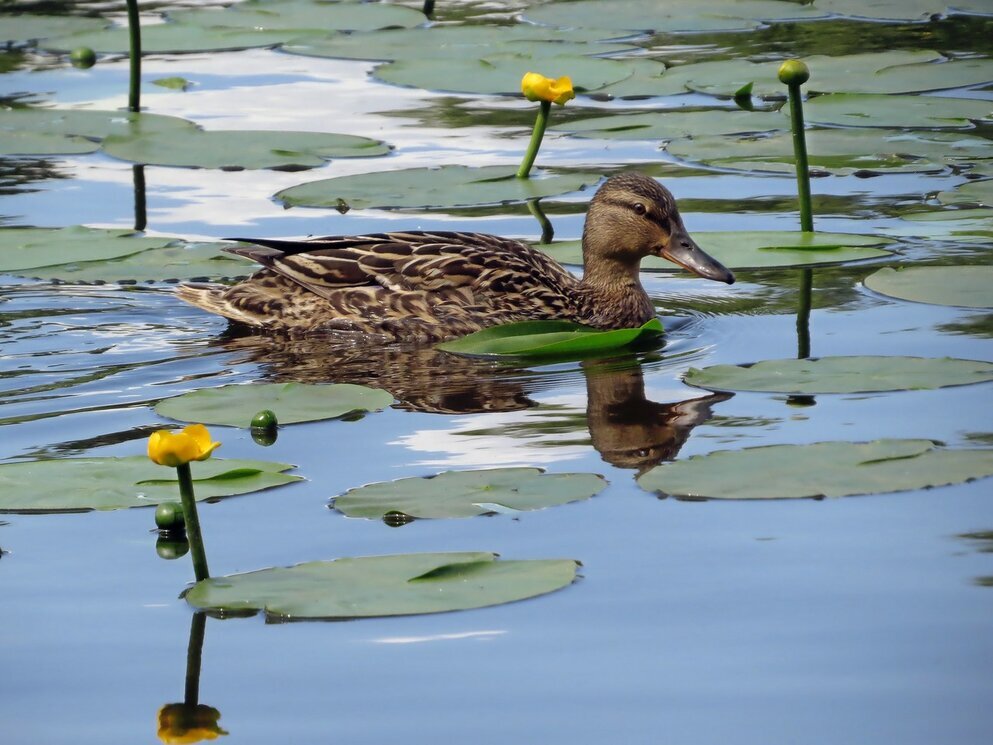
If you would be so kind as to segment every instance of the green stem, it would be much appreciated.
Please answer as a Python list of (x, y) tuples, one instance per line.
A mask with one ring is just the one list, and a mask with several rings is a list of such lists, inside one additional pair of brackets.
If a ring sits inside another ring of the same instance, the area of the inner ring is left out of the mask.
[(190, 550), (197, 582), (209, 578), (209, 572), (201, 532), (194, 492), (192, 478), (189, 464), (186, 463), (176, 467), (178, 476), (181, 498)]
[(798, 350), (797, 355), (799, 359), (805, 359), (810, 357), (810, 335), (809, 322), (811, 309), (813, 273), (811, 269), (802, 269), (800, 274), (801, 280), (796, 326), (797, 326)]
[(531, 138), (523, 160), (516, 176), (521, 179), (528, 178), (542, 141), (547, 123), (551, 102), (547, 101), (541, 101), (539, 110), (535, 122)]
[(130, 42), (130, 64), (129, 97), (128, 109), (133, 112), (138, 112), (140, 108), (141, 49), (141, 40), (139, 14), (137, 0), (127, 0), (128, 21)]
[(134, 202), (135, 222), (134, 227), (135, 231), (141, 232), (145, 231), (147, 224), (146, 197), (146, 190), (144, 170), (144, 165), (133, 165)]
[(202, 659), (202, 650), (204, 641), (206, 618), (206, 614), (197, 611), (192, 617), (188, 648), (184, 703), (188, 707), (196, 707), (199, 702), (199, 687)]
[(540, 199), (532, 199), (527, 201), (528, 208), (533, 217), (538, 221), (541, 227), (541, 233), (540, 242), (542, 245), (551, 243), (554, 236), (554, 229), (551, 222), (544, 213), (540, 204)]
[(813, 232), (813, 225), (808, 160), (805, 137), (804, 121), (801, 97), (800, 84), (788, 84), (788, 90), (792, 131), (796, 165), (801, 227), (802, 231)]
[(435, 0), (425, 0), (423, 7), (423, 12), (426, 17), (430, 17), (433, 13), (434, 10)]

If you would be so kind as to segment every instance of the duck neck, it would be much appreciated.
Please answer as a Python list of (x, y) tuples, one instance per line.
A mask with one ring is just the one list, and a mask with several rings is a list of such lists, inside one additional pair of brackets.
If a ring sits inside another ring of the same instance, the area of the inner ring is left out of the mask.
[(584, 251), (584, 275), (581, 285), (585, 302), (584, 309), (585, 322), (596, 327), (607, 328), (623, 328), (641, 325), (655, 316), (654, 305), (640, 282), (638, 263), (625, 262), (614, 258), (599, 256), (594, 258)]

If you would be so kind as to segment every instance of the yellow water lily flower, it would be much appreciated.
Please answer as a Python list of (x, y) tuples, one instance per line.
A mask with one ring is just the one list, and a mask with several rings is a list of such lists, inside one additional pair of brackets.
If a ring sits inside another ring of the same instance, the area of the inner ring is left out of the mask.
[(211, 441), (211, 437), (206, 427), (201, 424), (194, 424), (186, 427), (178, 433), (174, 433), (168, 430), (158, 430), (149, 437), (148, 444), (148, 457), (154, 462), (160, 465), (176, 467), (195, 460), (199, 461), (206, 460), (221, 443)]
[(158, 726), (157, 735), (161, 742), (171, 745), (186, 745), (216, 738), (229, 733), (217, 724), (221, 714), (217, 709), (202, 704), (191, 706), (181, 703), (164, 705), (158, 712)]
[(526, 98), (531, 101), (546, 101), (562, 105), (575, 97), (571, 78), (564, 76), (553, 80), (538, 73), (528, 72), (522, 77), (521, 89)]

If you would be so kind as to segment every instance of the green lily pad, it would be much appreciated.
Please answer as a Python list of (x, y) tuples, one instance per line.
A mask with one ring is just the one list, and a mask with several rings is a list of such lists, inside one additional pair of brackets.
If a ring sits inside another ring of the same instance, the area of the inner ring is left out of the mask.
[(602, 476), (583, 473), (548, 474), (538, 468), (503, 468), (471, 471), (450, 471), (426, 478), (409, 478), (373, 484), (350, 490), (334, 499), (333, 508), (349, 517), (380, 519), (387, 513), (396, 512), (415, 518), (461, 518), (501, 512), (516, 512), (536, 510), (591, 498), (607, 486)]
[(756, 133), (788, 128), (788, 121), (778, 112), (754, 112), (713, 109), (697, 111), (663, 111), (628, 113), (578, 120), (552, 126), (553, 130), (565, 131), (580, 137), (592, 137), (600, 139), (645, 140), (670, 140), (683, 137), (713, 135)]
[(275, 412), (281, 424), (287, 424), (337, 418), (353, 413), (379, 410), (393, 403), (393, 396), (383, 390), (350, 384), (317, 385), (297, 383), (275, 384), (228, 385), (215, 388), (205, 388), (161, 401), (154, 409), (159, 415), (182, 421), (249, 428), (253, 416), (261, 409), (269, 409)]
[(600, 0), (582, 0), (576, 2), (540, 5), (525, 11), (525, 18), (536, 22), (565, 27), (589, 27), (666, 32), (681, 32), (717, 30), (744, 30), (758, 28), (766, 21), (807, 20), (825, 17), (826, 13), (814, 7), (773, 0), (668, 0), (662, 5), (656, 0), (610, 0), (609, 11)]
[(77, 136), (56, 135), (39, 132), (15, 132), (3, 131), (3, 135), (0, 139), (0, 155), (30, 155), (81, 154), (94, 152), (100, 148), (99, 143)]
[(174, 244), (175, 238), (147, 238), (125, 229), (96, 229), (78, 226), (57, 229), (41, 228), (0, 228), (0, 272), (19, 273), (26, 270), (65, 264), (69, 261), (78, 262), (90, 262), (118, 258), (154, 248), (160, 248)]
[(169, 12), (169, 19), (179, 24), (209, 29), (220, 28), (236, 28), (246, 30), (275, 31), (307, 31), (318, 29), (326, 33), (337, 31), (366, 31), (394, 27), (413, 27), (425, 22), (425, 14), (414, 9), (390, 4), (349, 1), (330, 3), (317, 0), (248, 0), (225, 8), (209, 8)]
[(420, 28), (388, 30), (308, 39), (301, 43), (288, 44), (283, 48), (286, 52), (309, 56), (378, 61), (413, 60), (428, 58), (461, 61), (468, 59), (478, 59), (505, 52), (528, 54), (535, 58), (560, 56), (564, 54), (584, 55), (611, 53), (634, 48), (625, 44), (595, 42), (617, 35), (616, 31), (572, 29), (566, 31), (526, 24), (434, 26)]
[[(972, 126), (972, 120), (989, 119), (993, 114), (993, 103), (975, 99), (960, 99), (941, 96), (925, 96), (862, 94), (829, 94), (812, 98), (802, 107), (806, 120), (812, 123), (846, 126), (877, 127), (965, 128)], [(783, 112), (788, 113), (789, 107), (788, 103)]]
[(185, 595), (186, 601), (195, 608), (218, 613), (235, 612), (241, 615), (247, 610), (262, 611), (271, 620), (339, 619), (420, 614), (463, 610), (501, 604), (538, 596), (566, 587), (575, 580), (578, 562), (570, 559), (518, 561), (498, 560), (495, 554), (484, 552), (462, 552), (345, 558), (207, 579), (197, 583)]
[(690, 368), (683, 378), (687, 384), (712, 390), (774, 392), (794, 394), (840, 394), (908, 390), (928, 390), (951, 386), (993, 381), (993, 363), (961, 359), (888, 356), (833, 356), (824, 358), (765, 360), (753, 364), (712, 366), (702, 369)]
[(968, 13), (989, 14), (993, 12), (988, 0), (952, 0), (948, 2), (941, 0), (873, 0), (869, 3), (864, 0), (816, 0), (815, 6), (822, 10), (849, 16), (883, 20), (930, 21), (933, 15), (955, 13)]
[[(733, 269), (811, 266), (859, 261), (887, 256), (891, 253), (878, 247), (893, 242), (885, 237), (853, 234), (791, 231), (725, 231), (715, 232), (699, 231), (692, 234), (694, 239), (702, 249), (726, 266)], [(581, 241), (564, 241), (550, 244), (541, 244), (535, 246), (563, 264), (582, 265)], [(678, 266), (662, 258), (650, 256), (642, 259), (641, 268), (645, 270), (678, 271)]]
[(185, 78), (177, 76), (172, 76), (170, 77), (160, 78), (152, 80), (152, 84), (172, 90), (179, 90), (186, 91), (190, 86), (192, 82)]
[(104, 141), (104, 151), (119, 159), (150, 165), (230, 169), (283, 169), (296, 170), (324, 165), (330, 158), (374, 157), (388, 154), (389, 147), (380, 141), (358, 136), (328, 133), (242, 130), (222, 131), (183, 130), (149, 135), (109, 136)]
[(939, 448), (929, 440), (884, 439), (866, 443), (826, 442), (804, 445), (779, 445), (750, 448), (736, 451), (720, 451), (660, 465), (637, 478), (637, 482), (643, 489), (678, 497), (712, 499), (765, 499), (838, 497), (915, 490), (960, 483), (993, 475), (993, 450)]
[(148, 113), (32, 107), (33, 108), (0, 109), (0, 130), (51, 135), (72, 135), (101, 140), (110, 135), (127, 136), (160, 134), (172, 131), (195, 131), (198, 127), (192, 122), (181, 118)]
[[(840, 175), (862, 172), (909, 173), (939, 170), (949, 163), (962, 162), (993, 157), (988, 139), (960, 133), (874, 129), (825, 129), (807, 131), (806, 136), (810, 168)], [(783, 132), (766, 136), (726, 137), (719, 136), (674, 140), (666, 148), (676, 158), (723, 168), (753, 171), (792, 172), (795, 167), (791, 133)]]
[(530, 199), (557, 195), (583, 189), (598, 182), (600, 175), (588, 173), (546, 173), (535, 169), (528, 179), (516, 179), (517, 166), (499, 166), (473, 167), (458, 165), (446, 165), (441, 167), (415, 168), (344, 176), (311, 182), (280, 191), (274, 197), (288, 206), (327, 207), (338, 208), (342, 203), (353, 209), (384, 208), (434, 208), (524, 202)]
[(105, 282), (109, 283), (132, 282), (210, 281), (225, 280), (246, 276), (257, 267), (222, 251), (222, 244), (181, 244), (153, 247), (118, 259), (93, 261), (75, 261), (62, 264), (10, 272), (18, 275), (44, 279), (55, 279), (70, 283), (86, 283)]
[(993, 206), (993, 180), (983, 180), (981, 181), (972, 181), (962, 185), (951, 191), (940, 192), (937, 196), (939, 201), (946, 204), (971, 203)]
[(658, 337), (664, 332), (659, 319), (652, 319), (640, 327), (628, 329), (600, 330), (567, 321), (529, 321), (499, 325), (436, 345), (439, 349), (456, 354), (475, 356), (570, 357), (606, 353)]
[(883, 268), (868, 276), (864, 282), (867, 288), (888, 296), (910, 301), (941, 305), (974, 308), (993, 308), (993, 266), (985, 265), (970, 266), (939, 266)]
[[(0, 464), (0, 512), (55, 512), (121, 509), (156, 505), (161, 502), (177, 500), (179, 491), (175, 470), (154, 464), (144, 455), (120, 458), (110, 457), (73, 458)], [(197, 501), (248, 493), (301, 480), (299, 476), (282, 473), (294, 467), (290, 464), (262, 461), (213, 458), (191, 464)]]
[(50, 37), (98, 30), (107, 25), (107, 20), (74, 16), (56, 16), (25, 14), (12, 15), (5, 13), (0, 31), (0, 42), (31, 42)]
[[(323, 33), (318, 30), (273, 31), (217, 27), (212, 28), (172, 23), (142, 25), (141, 38), (143, 55), (154, 54), (175, 54), (212, 51), (231, 51), (252, 48), (274, 46), (286, 41), (310, 34)], [(81, 46), (89, 47), (100, 53), (115, 54), (130, 54), (130, 40), (127, 28), (122, 26), (96, 31), (72, 34), (43, 40), (40, 47), (48, 51), (65, 52)]]
[[(570, 76), (576, 91), (594, 91), (622, 80), (631, 75), (633, 65), (626, 61), (579, 55), (563, 55), (551, 57), (540, 54), (535, 55), (525, 52), (509, 52), (482, 58), (468, 58), (456, 63), (447, 58), (410, 59), (383, 64), (374, 70), (374, 77), (388, 83), (431, 90), (462, 93), (520, 95), (521, 79), (525, 71), (539, 69), (548, 77)], [(663, 63), (655, 63), (661, 73), (664, 69)]]
[(881, 229), (888, 235), (925, 237), (931, 240), (947, 240), (968, 243), (989, 243), (993, 238), (993, 208), (973, 208), (909, 213), (900, 216), (903, 223), (886, 225)]

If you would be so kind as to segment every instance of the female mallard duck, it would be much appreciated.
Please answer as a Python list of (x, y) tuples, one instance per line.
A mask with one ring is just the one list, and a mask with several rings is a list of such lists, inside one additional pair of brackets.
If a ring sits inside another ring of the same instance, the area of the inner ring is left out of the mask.
[(178, 289), (180, 299), (235, 321), (262, 329), (285, 332), (342, 331), (402, 341), (436, 341), (467, 334), (489, 326), (524, 320), (564, 319), (603, 329), (635, 327), (655, 317), (654, 306), (639, 280), (639, 262), (647, 255), (661, 256), (705, 278), (732, 283), (734, 274), (700, 249), (687, 234), (671, 193), (655, 180), (637, 173), (625, 173), (609, 178), (591, 199), (582, 238), (584, 275), (581, 281), (548, 256), (520, 241), (483, 234), (444, 232), (402, 232), (302, 240), (247, 239), (257, 246), (228, 248), (229, 252), (260, 262), (264, 268), (234, 286), (186, 284)]

